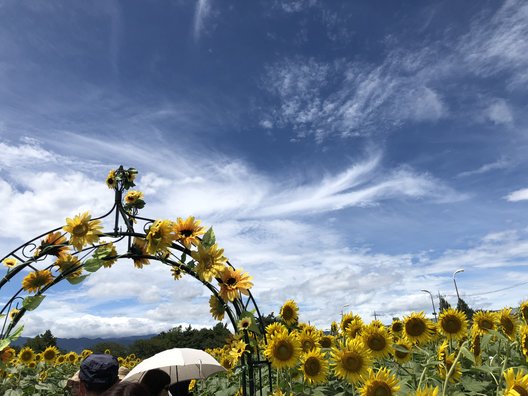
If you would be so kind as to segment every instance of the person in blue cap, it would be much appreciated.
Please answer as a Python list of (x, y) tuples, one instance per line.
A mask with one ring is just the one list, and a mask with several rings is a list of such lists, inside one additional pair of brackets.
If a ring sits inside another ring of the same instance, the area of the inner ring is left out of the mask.
[(117, 358), (108, 354), (91, 354), (83, 360), (80, 366), (79, 374), (80, 386), (80, 396), (99, 396), (119, 381), (118, 373), (119, 365)]

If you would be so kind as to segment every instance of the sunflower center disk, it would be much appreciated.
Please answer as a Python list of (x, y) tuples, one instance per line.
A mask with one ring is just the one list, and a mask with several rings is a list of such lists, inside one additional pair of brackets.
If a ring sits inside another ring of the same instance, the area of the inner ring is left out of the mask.
[(374, 389), (372, 393), (372, 396), (388, 396), (392, 395), (392, 392), (390, 387), (386, 384), (382, 382), (376, 382), (374, 386)]
[(512, 389), (517, 392), (520, 396), (528, 396), (528, 391), (526, 389), (519, 385), (514, 385)]
[(75, 226), (72, 231), (72, 234), (76, 236), (83, 236), (87, 234), (88, 230), (88, 225), (86, 224), (79, 224)]
[(426, 330), (425, 326), (426, 326), (424, 322), (420, 320), (412, 320), (406, 325), (406, 329), (408, 334), (415, 337), (422, 335), (425, 331)]
[(493, 329), (493, 323), (491, 321), (487, 320), (483, 320), (480, 322), (480, 326), (482, 329), (486, 329), (488, 330)]
[(291, 358), (293, 354), (293, 350), (291, 346), (287, 343), (281, 343), (277, 348), (277, 357), (278, 359), (283, 361), (287, 361)]
[(384, 349), (386, 345), (386, 340), (380, 337), (374, 337), (376, 338), (371, 338), (368, 343), (369, 347), (373, 350), (375, 351), (379, 351)]
[(316, 358), (310, 357), (312, 358), (307, 359), (307, 360), (304, 365), (305, 371), (308, 376), (314, 376), (318, 375), (321, 370), (321, 366), (319, 360)]
[(356, 356), (346, 356), (343, 361), (343, 366), (347, 371), (352, 372), (357, 372), (361, 369), (362, 365), (362, 361), (360, 357)]
[(456, 318), (452, 317), (450, 317), (445, 320), (443, 324), (443, 328), (446, 332), (451, 334), (459, 332), (461, 329), (461, 325), (460, 321)]

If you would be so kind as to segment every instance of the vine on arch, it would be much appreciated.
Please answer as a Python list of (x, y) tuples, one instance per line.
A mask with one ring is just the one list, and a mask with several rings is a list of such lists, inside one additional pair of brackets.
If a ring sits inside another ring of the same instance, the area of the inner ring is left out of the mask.
[[(200, 221), (192, 217), (173, 220), (140, 217), (139, 212), (146, 204), (143, 193), (133, 189), (137, 172), (134, 168), (125, 169), (121, 166), (115, 170), (111, 170), (106, 179), (107, 186), (114, 191), (114, 205), (105, 215), (93, 218), (88, 211), (66, 219), (66, 224), (38, 236), (15, 249), (0, 260), (7, 269), (5, 276), (0, 280), (0, 291), (8, 284), (20, 285), (11, 298), (3, 299), (4, 305), (0, 312), (3, 322), (0, 334), (0, 351), (6, 347), (23, 332), (22, 326), (16, 327), (25, 312), (36, 310), (46, 296), (46, 292), (56, 284), (66, 281), (73, 285), (80, 284), (93, 273), (103, 268), (110, 268), (120, 259), (132, 259), (134, 267), (140, 269), (154, 260), (168, 266), (175, 281), (186, 275), (194, 277), (210, 290), (210, 311), (214, 319), (221, 321), (226, 314), (237, 336), (238, 347), (233, 354), (233, 361), (225, 363), (235, 366), (238, 362), (241, 368), (243, 394), (256, 394), (255, 380), (261, 381), (260, 367), (270, 364), (262, 355), (261, 348), (267, 343), (263, 320), (255, 300), (250, 291), (252, 284), (250, 276), (230, 263), (217, 243), (213, 229), (202, 226)], [(105, 230), (104, 225), (113, 224), (113, 229)]]

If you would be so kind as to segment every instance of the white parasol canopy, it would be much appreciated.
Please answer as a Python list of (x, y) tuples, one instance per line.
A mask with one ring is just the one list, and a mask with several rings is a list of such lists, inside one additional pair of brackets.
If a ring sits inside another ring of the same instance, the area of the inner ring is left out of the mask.
[(209, 354), (201, 350), (189, 348), (175, 348), (163, 351), (149, 358), (144, 360), (129, 372), (122, 380), (125, 381), (140, 382), (147, 371), (154, 369), (160, 369), (170, 375), (172, 383), (193, 379), (203, 379), (213, 374), (227, 370), (215, 359)]

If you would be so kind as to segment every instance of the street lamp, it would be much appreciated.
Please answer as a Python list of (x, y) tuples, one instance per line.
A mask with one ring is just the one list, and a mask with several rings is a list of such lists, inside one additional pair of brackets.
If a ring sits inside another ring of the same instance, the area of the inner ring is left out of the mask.
[(431, 292), (427, 290), (423, 289), (421, 291), (429, 294), (431, 299), (433, 310), (433, 315), (435, 319), (435, 323), (437, 320), (437, 314), (435, 309), (434, 300)]
[(453, 281), (454, 283), (457, 296), (457, 299), (460, 300), (459, 292), (457, 286), (455, 276), (457, 273), (464, 272), (464, 269), (457, 269), (453, 274)]

